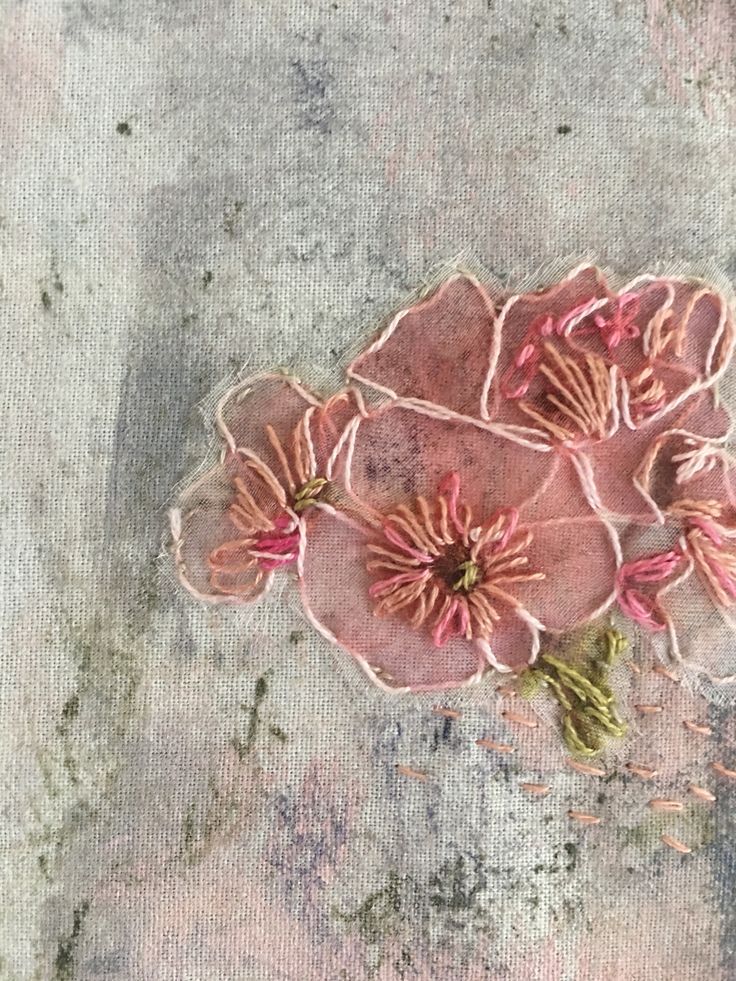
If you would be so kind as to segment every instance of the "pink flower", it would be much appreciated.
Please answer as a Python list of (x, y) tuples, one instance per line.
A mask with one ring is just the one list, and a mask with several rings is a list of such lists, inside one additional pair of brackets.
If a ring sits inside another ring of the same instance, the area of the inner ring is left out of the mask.
[(302, 580), (303, 602), (313, 622), (324, 635), (351, 653), (374, 679), (393, 688), (420, 690), (448, 688), (475, 681), (491, 665), (502, 670), (521, 668), (535, 658), (542, 630), (567, 630), (600, 614), (612, 602), (617, 550), (614, 531), (589, 508), (568, 458), (536, 451), (462, 420), (436, 418), (395, 400), (354, 419), (340, 474), (348, 497), (343, 506), (311, 527)]
[[(654, 443), (640, 475), (640, 485), (659, 517), (654, 529), (633, 528), (623, 547), (628, 560), (621, 570), (644, 565), (663, 568), (661, 577), (652, 576), (647, 584), (645, 603), (653, 613), (650, 618), (629, 606), (625, 590), (618, 595), (622, 609), (648, 631), (664, 634), (667, 653), (682, 661), (684, 666), (721, 684), (736, 682), (736, 477), (734, 462), (726, 446), (726, 435), (715, 439), (683, 431), (666, 434)], [(655, 533), (663, 551), (639, 558)]]
[(224, 443), (217, 462), (185, 489), (171, 515), (175, 563), (180, 580), (196, 597), (214, 603), (242, 603), (258, 599), (271, 584), (274, 572), (297, 563), (314, 504), (321, 499), (329, 483), (341, 434), (355, 410), (352, 395), (346, 391), (322, 403), (303, 388), (293, 377), (266, 373), (233, 386), (219, 402), (216, 411), (216, 430)]

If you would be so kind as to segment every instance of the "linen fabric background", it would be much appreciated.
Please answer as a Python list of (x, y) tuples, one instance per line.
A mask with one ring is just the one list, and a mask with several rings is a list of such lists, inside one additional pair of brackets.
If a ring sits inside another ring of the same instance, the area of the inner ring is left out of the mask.
[[(2, 900), (0, 904), (0, 976), (7, 979), (320, 981), (324, 979), (534, 979), (576, 981), (732, 978), (736, 972), (734, 795), (726, 785), (702, 820), (701, 847), (688, 857), (664, 850), (626, 780), (601, 787), (605, 824), (594, 830), (570, 826), (563, 813), (581, 778), (567, 771), (553, 775), (557, 806), (522, 796), (516, 780), (533, 774), (493, 760), (473, 743), (488, 730), (493, 706), (457, 693), (444, 702), (464, 711), (457, 722), (433, 716), (425, 701), (384, 696), (304, 622), (292, 590), (278, 590), (254, 610), (202, 609), (176, 586), (159, 556), (174, 488), (203, 460), (210, 442), (199, 406), (232, 371), (291, 367), (308, 383), (337, 389), (348, 354), (441, 262), (468, 248), (499, 278), (524, 277), (552, 258), (588, 253), (628, 276), (665, 259), (714, 260), (736, 273), (734, 120), (736, 116), (736, 13), (728, 0), (499, 0), (286, 2), (235, 0), (4, 0), (0, 6), (0, 312), (3, 342), (2, 591)], [(732, 712), (711, 710), (725, 757), (735, 748)], [(424, 783), (396, 774), (397, 762), (428, 773)]]

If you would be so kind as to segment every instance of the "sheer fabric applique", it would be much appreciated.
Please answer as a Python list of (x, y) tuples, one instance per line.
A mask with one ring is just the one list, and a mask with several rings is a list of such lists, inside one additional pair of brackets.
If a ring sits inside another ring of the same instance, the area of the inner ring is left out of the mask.
[[(736, 679), (736, 483), (729, 443), (731, 421), (718, 396), (736, 339), (731, 306), (717, 289), (693, 278), (642, 276), (615, 290), (598, 268), (584, 264), (550, 288), (508, 296), (467, 273), (455, 272), (419, 301), (398, 313), (383, 331), (349, 366), (347, 388), (322, 401), (289, 375), (265, 374), (237, 384), (220, 400), (216, 413), (220, 460), (185, 489), (171, 513), (174, 561), (180, 580), (195, 597), (215, 604), (253, 603), (284, 573), (296, 580), (307, 618), (321, 634), (354, 657), (376, 684), (393, 691), (438, 691), (475, 683), (490, 670), (521, 676), (528, 689), (546, 687), (570, 717), (581, 755), (607, 729), (622, 730), (622, 721), (612, 709), (607, 670), (625, 646), (644, 643), (662, 663), (677, 662), (686, 675), (706, 678), (722, 692)], [(603, 653), (594, 665), (564, 659), (565, 637), (589, 635)]]

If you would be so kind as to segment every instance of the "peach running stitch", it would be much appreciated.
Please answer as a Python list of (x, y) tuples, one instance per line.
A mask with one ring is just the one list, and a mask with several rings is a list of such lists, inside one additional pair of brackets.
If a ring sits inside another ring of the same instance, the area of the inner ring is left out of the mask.
[[(227, 514), (242, 537), (226, 542), (211, 551), (208, 558), (211, 586), (218, 591), (234, 595), (246, 595), (254, 591), (267, 573), (297, 561), (301, 537), (299, 515), (314, 504), (328, 482), (324, 477), (315, 476), (316, 462), (308, 427), (309, 409), (293, 429), (290, 455), (271, 425), (266, 425), (265, 432), (281, 467), (288, 495), (271, 470), (254, 454), (243, 455), (245, 464), (262, 482), (282, 510), (272, 519), (257, 502), (242, 477), (235, 477), (233, 481), (235, 493)], [(226, 583), (223, 578), (256, 568), (255, 578), (243, 586)]]
[(514, 508), (499, 509), (483, 525), (475, 526), (471, 509), (460, 501), (460, 477), (453, 471), (440, 484), (438, 496), (432, 506), (423, 496), (417, 497), (413, 508), (403, 503), (384, 519), (382, 540), (367, 544), (373, 558), (366, 564), (369, 572), (379, 571), (383, 576), (370, 587), (370, 595), (376, 602), (374, 614), (387, 617), (403, 610), (414, 630), (430, 624), (434, 646), (441, 647), (453, 636), (488, 640), (500, 616), (499, 603), (518, 608), (520, 603), (504, 588), (514, 583), (543, 579), (545, 573), (530, 571), (528, 556), (524, 554), (533, 539), (530, 531), (517, 531), (518, 511)]

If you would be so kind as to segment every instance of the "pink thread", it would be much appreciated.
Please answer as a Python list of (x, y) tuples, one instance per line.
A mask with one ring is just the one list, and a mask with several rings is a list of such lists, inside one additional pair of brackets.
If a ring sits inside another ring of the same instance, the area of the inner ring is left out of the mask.
[(714, 523), (704, 518), (695, 516), (689, 519), (689, 523), (695, 526), (707, 536), (714, 544), (720, 547), (724, 542), (723, 538), (717, 529)]
[(437, 623), (432, 633), (433, 641), (436, 647), (440, 648), (446, 643), (450, 636), (457, 634), (458, 630), (452, 626), (452, 620), (457, 610), (459, 604), (457, 599), (453, 599), (443, 616)]
[(708, 563), (723, 590), (733, 599), (736, 599), (736, 583), (721, 563), (716, 559), (712, 557), (708, 557)]
[(528, 330), (516, 355), (501, 379), (500, 386), (501, 391), (505, 398), (512, 399), (518, 399), (526, 394), (537, 371), (539, 362), (541, 358), (541, 352), (536, 342), (541, 338), (550, 336), (554, 330), (554, 322), (549, 315), (542, 315), (534, 320)]
[(560, 317), (556, 323), (555, 330), (558, 336), (563, 336), (569, 323), (578, 316), (582, 314), (590, 306), (592, 298), (577, 306)]
[(369, 590), (369, 596), (374, 597), (384, 591), (384, 590), (393, 586), (406, 584), (418, 581), (424, 576), (424, 571), (413, 571), (415, 572), (400, 573), (394, 576), (378, 581), (371, 586)]
[(594, 315), (593, 319), (609, 352), (618, 346), (622, 341), (633, 339), (639, 336), (640, 332), (639, 328), (634, 322), (639, 312), (640, 304), (638, 294), (625, 293), (616, 297), (613, 314), (607, 317), (600, 314)]
[(519, 519), (519, 512), (517, 508), (513, 507), (502, 509), (502, 513), (507, 517), (507, 525), (496, 547), (500, 549), (504, 549), (516, 530)]
[(638, 584), (661, 581), (673, 573), (682, 558), (682, 554), (677, 548), (668, 552), (653, 555), (622, 565), (618, 573), (618, 582), (626, 581), (633, 582)]
[(659, 605), (657, 595), (650, 596), (635, 587), (639, 585), (661, 582), (671, 576), (675, 571), (682, 558), (680, 550), (673, 549), (667, 552), (648, 556), (622, 565), (618, 571), (616, 578), (616, 591), (619, 604), (625, 613), (649, 631), (658, 632), (666, 629), (667, 623), (664, 613)]
[(411, 557), (416, 559), (424, 563), (432, 563), (432, 556), (428, 554), (410, 546), (387, 520), (383, 525), (383, 529), (385, 536), (391, 543)]

